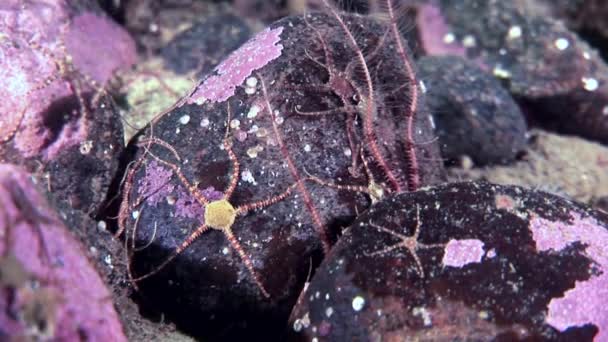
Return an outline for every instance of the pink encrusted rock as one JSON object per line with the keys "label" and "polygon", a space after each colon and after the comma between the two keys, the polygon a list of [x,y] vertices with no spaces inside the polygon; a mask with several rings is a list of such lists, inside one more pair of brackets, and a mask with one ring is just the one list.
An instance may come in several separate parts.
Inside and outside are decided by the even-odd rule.
{"label": "pink encrusted rock", "polygon": [[118,155],[122,152],[124,144],[121,119],[112,99],[104,87],[118,69],[127,67],[135,61],[135,47],[127,33],[109,19],[95,3],[87,0],[73,1],[58,0],[38,1],[7,0],[0,3],[0,81],[3,85],[0,90],[0,161],[21,165],[47,183],[47,187],[55,194],[58,200],[68,202],[71,207],[95,216],[101,207],[112,179],[118,167]]}
{"label": "pink encrusted rock", "polygon": [[0,237],[0,290],[0,324],[3,340],[35,340],[80,341],[84,338],[90,341],[126,341],[119,318],[114,308],[111,294],[94,267],[90,264],[80,243],[76,241],[58,217],[49,207],[42,195],[38,192],[29,175],[18,167],[0,163]]}
{"label": "pink encrusted rock", "polygon": [[599,331],[596,337],[598,341],[608,341],[608,308],[602,300],[608,298],[608,232],[607,225],[599,222],[593,217],[583,217],[579,212],[570,211],[571,221],[553,221],[544,219],[540,217],[534,217],[529,224],[538,251],[560,252],[574,244],[579,243],[585,245],[584,254],[595,263],[598,273],[583,281],[576,281],[574,288],[567,291],[563,297],[554,298],[550,301],[546,322],[563,332],[572,327],[583,326],[587,324],[592,324],[598,327]]}
{"label": "pink encrusted rock", "polygon": [[[0,105],[0,112],[9,114],[0,118],[0,139],[10,139],[14,133],[14,146],[25,157],[32,157],[42,154],[45,160],[51,160],[67,148],[77,145],[88,137],[91,118],[84,118],[83,108],[77,108],[79,99],[70,99],[81,93],[96,91],[88,81],[95,81],[101,86],[108,81],[116,70],[132,65],[136,59],[134,43],[125,31],[107,18],[92,12],[83,12],[69,19],[77,11],[64,1],[36,2],[24,4],[12,0],[0,7],[0,29],[7,34],[0,44],[0,51],[4,57],[0,61],[0,80],[6,85],[0,92],[0,96],[4,99]],[[79,115],[70,114],[71,118],[62,118],[53,112],[71,102],[75,104],[66,112],[79,111]]]}
{"label": "pink encrusted rock", "polygon": [[280,56],[283,46],[279,44],[282,27],[277,27],[272,29],[268,28],[261,32],[227,57],[223,62],[214,69],[214,73],[206,78],[196,88],[194,92],[187,100],[187,104],[202,104],[207,101],[218,102],[222,102],[234,95],[236,87],[240,86],[254,71],[263,67],[273,60]]}
{"label": "pink encrusted rock", "polygon": [[126,31],[106,17],[89,12],[85,12],[72,19],[64,39],[67,52],[72,56],[72,62],[75,67],[85,73],[100,84],[105,84],[117,70],[133,65],[137,58],[135,44]]}
{"label": "pink encrusted rock", "polygon": [[291,315],[292,341],[319,339],[334,341],[361,340],[413,340],[606,341],[608,336],[608,215],[582,207],[558,196],[517,187],[494,185],[483,182],[447,184],[385,198],[360,216],[346,231],[316,272]]}

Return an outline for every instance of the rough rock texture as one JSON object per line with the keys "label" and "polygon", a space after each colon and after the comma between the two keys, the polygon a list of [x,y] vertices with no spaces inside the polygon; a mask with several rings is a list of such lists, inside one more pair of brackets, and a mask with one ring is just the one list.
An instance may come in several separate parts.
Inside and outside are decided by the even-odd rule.
{"label": "rough rock texture", "polygon": [[527,127],[525,119],[519,108],[509,93],[496,79],[479,68],[473,63],[456,56],[434,56],[421,58],[417,62],[419,77],[425,84],[428,107],[435,120],[442,156],[451,160],[455,160],[462,156],[468,156],[478,165],[483,165],[509,162],[514,160],[517,154],[525,148]]}
{"label": "rough rock texture", "polygon": [[[140,0],[126,2],[123,9],[125,26],[135,38],[139,51],[146,56],[155,56],[171,41],[181,33],[191,28],[201,21],[205,22],[216,16],[230,15],[236,11],[226,2],[179,0]],[[259,29],[263,26],[256,20],[247,20],[248,26]],[[205,36],[202,40],[213,39]],[[223,49],[219,44],[216,48]]]}
{"label": "rough rock texture", "polygon": [[596,47],[606,49],[600,44],[608,39],[608,24],[605,19],[608,15],[608,3],[601,0],[517,0],[516,2],[519,8],[523,11],[532,12],[538,15],[552,16],[565,21],[568,27],[592,38],[602,37],[602,39],[595,39],[599,45]]}
{"label": "rough rock texture", "polygon": [[192,27],[178,34],[161,50],[160,54],[169,69],[179,74],[194,73],[198,79],[211,71],[224,57],[247,41],[252,35],[252,29],[250,25],[238,16],[227,12],[205,17],[194,23]]}
{"label": "rough rock texture", "polygon": [[111,99],[103,89],[118,69],[127,67],[135,61],[134,44],[125,32],[101,13],[99,9],[86,1],[68,4],[62,1],[26,2],[9,0],[0,4],[0,29],[4,32],[0,40],[0,50],[4,57],[0,62],[0,79],[4,85],[0,91],[0,112],[4,113],[0,120],[0,160],[23,165],[48,181],[48,186],[60,199],[68,202],[75,208],[88,212],[97,211],[117,167],[117,156],[123,148],[121,121]]}
{"label": "rough rock texture", "polygon": [[25,171],[12,165],[0,164],[0,249],[0,339],[5,340],[46,340],[79,341],[83,339],[103,341],[126,341],[118,315],[114,309],[111,294],[93,265],[89,263],[85,249],[71,234],[60,219],[50,208]]}
{"label": "rough rock texture", "polygon": [[[396,39],[388,28],[363,17],[315,14],[305,17],[292,17],[279,21],[257,35],[227,58],[171,111],[155,120],[132,142],[137,154],[127,174],[119,220],[129,237],[134,236],[133,275],[138,278],[160,269],[159,273],[137,280],[148,302],[162,308],[185,329],[200,336],[223,337],[254,332],[260,336],[278,336],[277,327],[283,324],[310,270],[318,261],[323,249],[327,251],[340,230],[373,202],[391,192],[412,190],[442,180],[443,170],[430,123],[404,42]],[[182,252],[173,260],[167,259],[175,252]]]}
{"label": "rough rock texture", "polygon": [[448,169],[448,177],[450,181],[474,180],[483,179],[493,183],[518,185],[554,193],[583,203],[592,204],[604,197],[608,196],[608,148],[597,143],[590,142],[577,137],[567,136],[562,136],[533,129],[530,133],[530,143],[521,160],[511,165],[479,168],[470,168],[456,167]]}
{"label": "rough rock texture", "polygon": [[[443,0],[436,5],[430,2],[422,6],[421,13],[435,20],[417,20],[421,38],[427,54],[455,54],[467,57],[499,78],[526,109],[527,113],[539,124],[561,132],[575,134],[604,143],[608,141],[608,67],[595,50],[562,24],[550,18],[524,15],[513,2],[494,0],[475,0],[453,1]],[[446,32],[442,37],[438,32]]]}
{"label": "rough rock texture", "polygon": [[352,341],[357,340],[467,340],[604,341],[608,336],[608,258],[605,247],[608,242],[608,215],[581,206],[557,196],[516,187],[501,186],[483,183],[454,183],[386,198],[361,215],[346,232],[323,263],[302,295],[291,317],[292,340]]}

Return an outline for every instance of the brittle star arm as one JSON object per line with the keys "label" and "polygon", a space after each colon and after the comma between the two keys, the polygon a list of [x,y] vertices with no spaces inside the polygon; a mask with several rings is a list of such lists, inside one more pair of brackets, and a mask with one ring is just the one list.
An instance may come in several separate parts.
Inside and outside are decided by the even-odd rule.
{"label": "brittle star arm", "polygon": [[297,187],[298,183],[296,182],[289,186],[286,190],[279,194],[265,199],[250,203],[244,204],[236,208],[237,215],[243,215],[251,211],[252,211],[264,208],[279,202],[284,199],[288,197],[293,191]]}
{"label": "brittle star arm", "polygon": [[253,278],[256,284],[262,293],[266,298],[270,298],[270,294],[268,293],[254,268],[252,261],[249,257],[245,252],[242,247],[233,233],[231,228],[223,229],[223,232],[228,240],[231,246],[238,254],[240,258],[245,264],[246,267]]}
{"label": "brittle star arm", "polygon": [[151,271],[146,274],[133,279],[132,280],[133,282],[137,282],[147,278],[157,273],[161,270],[168,264],[171,262],[180,254],[186,249],[205,232],[210,228],[204,224],[196,229],[193,233],[189,235],[187,239],[175,250],[171,254],[166,260],[156,267]]}

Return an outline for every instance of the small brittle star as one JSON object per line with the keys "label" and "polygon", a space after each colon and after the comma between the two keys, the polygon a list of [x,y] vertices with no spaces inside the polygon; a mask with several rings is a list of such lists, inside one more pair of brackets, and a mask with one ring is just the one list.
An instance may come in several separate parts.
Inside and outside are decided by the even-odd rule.
{"label": "small brittle star", "polygon": [[[205,232],[212,229],[221,231],[246,267],[260,291],[267,298],[271,296],[265,288],[258,273],[255,269],[252,261],[233,232],[233,225],[239,216],[243,216],[250,212],[265,208],[281,201],[289,196],[303,180],[293,183],[280,193],[254,202],[246,203],[236,206],[229,201],[236,190],[240,171],[240,164],[236,155],[232,149],[232,143],[229,137],[227,128],[227,133],[222,144],[232,163],[232,171],[230,182],[221,199],[215,200],[210,200],[199,189],[198,184],[187,179],[180,166],[165,160],[152,153],[149,148],[145,147],[146,153],[158,162],[170,168],[178,179],[199,204],[204,208],[204,222],[193,232],[160,264],[148,273],[132,279],[133,283],[147,278],[159,272],[185,250]],[[181,159],[175,150],[167,143],[158,138],[149,138],[143,144],[151,143],[167,148],[179,162]],[[123,213],[119,221],[124,222],[124,210],[129,208],[128,204],[122,206]],[[141,204],[143,201],[137,199],[136,204]],[[122,200],[128,202],[128,197]],[[227,126],[231,120],[227,119]],[[125,188],[130,190],[131,186]],[[135,168],[129,171],[134,172]]]}
{"label": "small brittle star", "polygon": [[417,250],[422,249],[427,249],[445,247],[445,244],[425,244],[418,241],[420,233],[421,222],[420,217],[420,208],[418,204],[416,207],[416,220],[417,220],[413,236],[406,236],[402,234],[370,222],[369,223],[371,226],[382,232],[387,233],[397,238],[402,241],[386,247],[381,250],[365,254],[368,256],[384,255],[396,249],[405,248],[412,256],[416,264],[416,270],[421,278],[425,278],[425,276],[421,261],[417,253]]}

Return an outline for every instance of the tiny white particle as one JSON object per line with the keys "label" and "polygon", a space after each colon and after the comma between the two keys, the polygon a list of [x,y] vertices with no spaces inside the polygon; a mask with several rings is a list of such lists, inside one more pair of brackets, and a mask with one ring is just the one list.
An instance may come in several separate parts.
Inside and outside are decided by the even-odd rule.
{"label": "tiny white particle", "polygon": [[444,43],[449,44],[453,43],[455,41],[455,37],[453,33],[448,33],[444,35],[443,40]]}
{"label": "tiny white particle", "polygon": [[139,211],[133,211],[132,214],[133,219],[137,219],[139,216]]}
{"label": "tiny white particle", "polygon": [[91,151],[93,147],[93,141],[91,140],[88,140],[81,142],[79,149],[80,153],[84,155],[89,154]]}
{"label": "tiny white particle", "polygon": [[261,108],[258,106],[254,105],[249,108],[249,112],[247,112],[247,117],[248,119],[252,119],[256,117],[260,111]]}
{"label": "tiny white particle", "polygon": [[422,318],[424,326],[428,327],[432,325],[432,322],[431,317],[429,312],[426,308],[422,307],[416,307],[412,309],[412,314],[415,316],[419,316]]}
{"label": "tiny white particle", "polygon": [[256,184],[256,182],[251,171],[247,170],[246,170],[241,173],[241,177],[243,181],[253,184]]}
{"label": "tiny white particle", "polygon": [[608,116],[608,105],[604,107],[602,111],[602,113],[603,115]]}
{"label": "tiny white particle", "polygon": [[201,121],[201,122],[200,126],[203,127],[208,127],[210,123],[209,119],[207,118],[203,118]]}
{"label": "tiny white particle", "polygon": [[584,85],[584,89],[588,91],[594,91],[598,89],[599,85],[599,83],[597,79],[588,77],[584,77],[583,76],[582,81]]}
{"label": "tiny white particle", "polygon": [[252,95],[256,93],[256,88],[250,87],[246,87],[245,89],[245,93],[248,95]]}
{"label": "tiny white particle", "polygon": [[102,220],[98,222],[97,227],[99,231],[105,231],[107,227],[106,221]]}
{"label": "tiny white particle", "polygon": [[352,306],[355,311],[361,311],[363,308],[365,304],[365,299],[361,296],[357,296],[353,298],[352,302]]}
{"label": "tiny white particle", "polygon": [[422,93],[426,93],[427,92],[427,88],[424,82],[422,80],[418,83],[420,84],[420,88]]}
{"label": "tiny white particle", "polygon": [[107,265],[111,267],[112,269],[112,259],[110,254],[109,254],[104,257],[104,261],[106,264]]}
{"label": "tiny white particle", "polygon": [[279,125],[281,125],[284,121],[283,117],[279,116],[278,115],[275,119],[275,122]]}
{"label": "tiny white particle", "polygon": [[311,342],[318,342],[318,338],[315,337],[311,339]]}
{"label": "tiny white particle", "polygon": [[307,143],[304,147],[304,151],[306,152],[310,152],[311,150],[311,146],[308,144]]}
{"label": "tiny white particle", "polygon": [[512,40],[518,38],[522,36],[522,28],[519,26],[515,25],[510,28],[508,32],[507,38]]}
{"label": "tiny white particle", "polygon": [[434,120],[434,116],[432,115],[428,115],[429,120],[431,125],[433,129],[436,129],[436,125]]}
{"label": "tiny white particle", "polygon": [[229,251],[230,250],[226,247],[225,246],[222,250],[222,253],[225,255],[227,255]]}
{"label": "tiny white particle", "polygon": [[293,324],[293,330],[296,332],[300,332],[302,330],[303,326],[303,325],[300,319],[296,319]]}
{"label": "tiny white particle", "polygon": [[475,47],[476,45],[476,41],[475,37],[471,35],[468,35],[464,37],[462,41],[463,46],[468,48]]}
{"label": "tiny white particle", "polygon": [[250,77],[246,79],[246,86],[249,87],[256,87],[258,82],[257,78],[254,77]]}
{"label": "tiny white particle", "polygon": [[330,318],[331,317],[333,313],[333,309],[332,307],[328,307],[327,309],[326,307],[325,313],[328,318]]}
{"label": "tiny white particle", "polygon": [[568,48],[569,46],[569,42],[567,39],[563,38],[559,38],[554,41],[554,43],[555,47],[559,50],[563,50],[562,51]]}
{"label": "tiny white particle", "polygon": [[180,117],[179,122],[184,125],[188,124],[190,120],[190,116],[188,115],[182,115],[184,116]]}
{"label": "tiny white particle", "polygon": [[351,149],[347,147],[348,148],[344,148],[343,152],[345,156],[349,157],[353,154],[352,153]]}
{"label": "tiny white particle", "polygon": [[583,53],[583,57],[587,60],[591,59],[590,58],[590,54],[586,51],[584,52]]}
{"label": "tiny white particle", "polygon": [[507,70],[503,68],[499,65],[498,65],[494,67],[493,72],[494,76],[495,76],[499,78],[506,79],[511,77],[511,73]]}
{"label": "tiny white particle", "polygon": [[230,124],[230,128],[236,129],[240,127],[240,121],[238,119],[235,119],[231,120]]}

